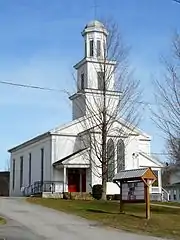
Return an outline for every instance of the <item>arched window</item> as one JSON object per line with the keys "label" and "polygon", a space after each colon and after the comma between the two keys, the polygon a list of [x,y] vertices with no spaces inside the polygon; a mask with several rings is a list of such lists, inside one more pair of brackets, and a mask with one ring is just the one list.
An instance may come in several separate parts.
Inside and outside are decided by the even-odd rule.
{"label": "arched window", "polygon": [[117,147],[117,172],[118,172],[125,169],[125,148],[124,141],[122,140],[118,140]]}
{"label": "arched window", "polygon": [[107,171],[108,169],[107,174],[107,180],[108,182],[112,181],[113,177],[114,177],[115,169],[115,159],[114,161],[115,154],[114,143],[112,139],[109,139],[107,143]]}

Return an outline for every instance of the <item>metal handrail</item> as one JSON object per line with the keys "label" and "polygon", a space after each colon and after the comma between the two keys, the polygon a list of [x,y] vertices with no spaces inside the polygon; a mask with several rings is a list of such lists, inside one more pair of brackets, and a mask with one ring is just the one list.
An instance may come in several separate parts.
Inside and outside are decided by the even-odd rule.
{"label": "metal handrail", "polygon": [[51,193],[55,192],[55,188],[56,184],[62,184],[63,188],[62,189],[63,191],[61,192],[64,192],[64,182],[62,181],[38,181],[34,182],[34,183],[30,185],[25,187],[24,190],[23,195],[26,196],[41,194],[44,192],[53,192]]}

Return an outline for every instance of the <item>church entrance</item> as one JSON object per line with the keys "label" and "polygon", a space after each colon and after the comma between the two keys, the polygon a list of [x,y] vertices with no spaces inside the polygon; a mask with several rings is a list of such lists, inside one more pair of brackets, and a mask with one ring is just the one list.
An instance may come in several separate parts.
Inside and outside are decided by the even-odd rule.
{"label": "church entrance", "polygon": [[68,192],[86,192],[86,169],[70,169],[69,167],[68,172]]}

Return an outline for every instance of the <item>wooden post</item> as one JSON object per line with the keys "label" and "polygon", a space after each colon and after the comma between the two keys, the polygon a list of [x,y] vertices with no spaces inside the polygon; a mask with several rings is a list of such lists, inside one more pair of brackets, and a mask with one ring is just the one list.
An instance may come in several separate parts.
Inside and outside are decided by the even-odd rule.
{"label": "wooden post", "polygon": [[120,213],[124,212],[123,211],[123,206],[122,193],[122,182],[120,182]]}
{"label": "wooden post", "polygon": [[145,187],[145,195],[146,209],[146,219],[148,219],[149,221],[150,217],[150,199],[149,186],[146,180],[146,183],[144,187]]}

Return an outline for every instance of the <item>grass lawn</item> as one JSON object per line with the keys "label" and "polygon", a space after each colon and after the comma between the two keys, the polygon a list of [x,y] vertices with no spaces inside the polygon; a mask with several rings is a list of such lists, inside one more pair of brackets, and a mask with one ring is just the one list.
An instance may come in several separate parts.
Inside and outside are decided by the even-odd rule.
{"label": "grass lawn", "polygon": [[180,202],[164,202],[156,203],[158,202],[153,202],[153,204],[159,204],[169,206],[175,206],[180,207]]}
{"label": "grass lawn", "polygon": [[0,225],[2,225],[6,223],[5,219],[1,217],[0,218]]}
{"label": "grass lawn", "polygon": [[87,219],[98,221],[106,225],[128,231],[163,237],[168,237],[176,239],[180,239],[180,209],[174,209],[156,206],[151,206],[152,217],[149,221],[145,219],[145,204],[127,204],[124,206],[125,214],[119,214],[119,203],[110,201],[106,202],[100,201],[88,201],[72,200],[50,199],[32,198],[28,198],[27,201],[31,203],[39,204],[44,206],[69,213],[72,213]]}

